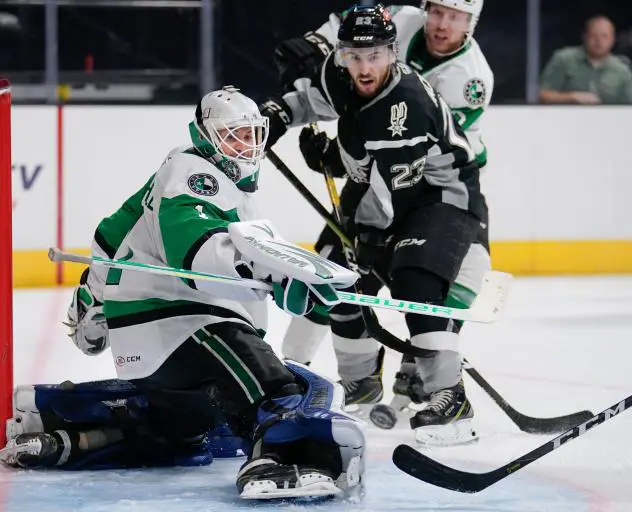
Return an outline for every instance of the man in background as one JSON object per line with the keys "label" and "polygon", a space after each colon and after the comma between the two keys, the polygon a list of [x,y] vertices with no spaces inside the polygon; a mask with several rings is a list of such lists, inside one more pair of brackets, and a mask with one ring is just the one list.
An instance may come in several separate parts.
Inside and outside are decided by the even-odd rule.
{"label": "man in background", "polygon": [[559,104],[632,104],[632,71],[623,60],[611,53],[615,42],[615,27],[611,20],[604,16],[594,16],[586,22],[583,38],[584,42],[583,46],[563,48],[555,52],[544,69],[541,82],[540,99],[542,103]]}

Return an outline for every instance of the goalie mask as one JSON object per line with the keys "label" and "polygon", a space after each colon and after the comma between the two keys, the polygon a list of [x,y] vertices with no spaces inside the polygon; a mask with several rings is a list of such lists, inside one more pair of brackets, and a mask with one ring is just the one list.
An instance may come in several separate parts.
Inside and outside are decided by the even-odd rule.
{"label": "goalie mask", "polygon": [[209,160],[233,181],[239,189],[245,192],[257,191],[260,163],[264,155],[265,144],[268,134],[268,118],[261,115],[255,102],[241,93],[234,86],[227,86],[205,95],[197,105],[194,121],[190,123],[189,128],[192,141],[199,154]]}

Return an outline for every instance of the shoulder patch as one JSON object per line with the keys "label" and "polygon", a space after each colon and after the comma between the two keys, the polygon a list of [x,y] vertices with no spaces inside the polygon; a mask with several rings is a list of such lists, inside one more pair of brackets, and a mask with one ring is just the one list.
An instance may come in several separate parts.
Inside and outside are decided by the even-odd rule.
{"label": "shoulder patch", "polygon": [[241,178],[241,171],[239,166],[236,161],[230,160],[226,160],[223,164],[222,168],[225,174],[235,183],[239,182]]}
{"label": "shoulder patch", "polygon": [[468,103],[472,105],[477,106],[484,104],[486,99],[487,93],[484,82],[478,78],[471,78],[466,84],[463,91],[465,99]]}
{"label": "shoulder patch", "polygon": [[191,175],[188,179],[188,186],[193,193],[204,196],[212,196],[217,194],[219,190],[219,185],[217,179],[209,174],[201,173],[197,173]]}

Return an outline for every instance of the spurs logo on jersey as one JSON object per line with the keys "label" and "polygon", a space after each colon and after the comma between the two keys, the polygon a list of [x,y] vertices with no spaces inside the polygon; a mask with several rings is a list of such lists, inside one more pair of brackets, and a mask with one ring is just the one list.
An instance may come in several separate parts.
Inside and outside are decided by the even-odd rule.
{"label": "spurs logo on jersey", "polygon": [[393,137],[397,135],[402,136],[404,131],[408,129],[404,126],[407,116],[408,108],[406,102],[401,102],[391,106],[391,126],[387,128],[390,130]]}

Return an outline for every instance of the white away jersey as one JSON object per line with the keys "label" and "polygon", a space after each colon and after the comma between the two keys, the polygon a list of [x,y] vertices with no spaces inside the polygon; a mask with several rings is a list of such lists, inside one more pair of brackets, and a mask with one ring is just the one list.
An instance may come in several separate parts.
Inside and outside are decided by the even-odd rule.
{"label": "white away jersey", "polygon": [[[227,234],[228,223],[255,219],[250,194],[240,191],[231,179],[192,149],[178,148],[170,153],[159,169],[142,188],[126,201],[119,210],[99,223],[93,242],[93,254],[104,257],[239,277],[234,265],[241,257]],[[97,298],[103,301],[113,356],[119,378],[127,379],[139,378],[152,374],[189,336],[202,327],[211,323],[231,321],[249,325],[258,330],[266,330],[267,306],[256,292],[246,288],[135,271],[114,269],[93,265],[90,270],[89,283]]]}

